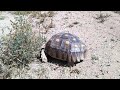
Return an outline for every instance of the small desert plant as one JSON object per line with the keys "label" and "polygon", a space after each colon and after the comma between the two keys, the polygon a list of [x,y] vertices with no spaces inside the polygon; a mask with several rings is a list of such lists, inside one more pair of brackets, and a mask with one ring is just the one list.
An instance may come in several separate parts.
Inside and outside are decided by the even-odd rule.
{"label": "small desert plant", "polygon": [[11,31],[7,36],[3,37],[2,38],[1,42],[2,42],[1,48],[0,59],[2,59],[3,63],[7,65],[11,65],[14,66],[12,65],[19,67],[19,68],[23,67],[29,63],[33,60],[34,52],[38,51],[42,44],[45,40],[46,39],[42,37],[40,33],[36,37],[35,33],[33,33],[31,26],[24,17],[25,16],[21,16],[15,19],[17,20],[14,22],[11,21],[12,28]]}
{"label": "small desert plant", "polygon": [[101,11],[99,12],[101,13],[96,16],[98,17],[93,17],[98,20],[98,23],[104,23],[109,16],[110,18],[110,15],[106,14],[108,15],[103,15]]}
{"label": "small desert plant", "polygon": [[45,17],[51,17],[55,14],[54,13],[53,11],[44,11],[46,13],[42,13],[43,11],[13,11],[10,13],[17,15],[32,15],[30,16],[38,18]]}
{"label": "small desert plant", "polygon": [[92,55],[91,58],[91,60],[99,60],[99,57],[98,57],[94,55]]}
{"label": "small desert plant", "polygon": [[6,18],[4,16],[0,16],[0,20],[4,20]]}
{"label": "small desert plant", "polygon": [[[32,11],[31,14],[32,17],[40,18],[43,17],[53,17],[55,13],[52,11]],[[44,12],[44,13],[43,14],[43,12]]]}
{"label": "small desert plant", "polygon": [[10,13],[17,15],[27,15],[31,13],[33,11],[13,11]]}
{"label": "small desert plant", "polygon": [[5,16],[2,16],[2,11],[0,11],[0,20],[4,20],[5,18]]}
{"label": "small desert plant", "polygon": [[[28,20],[30,20],[31,24],[32,24],[31,20],[34,19],[38,21],[35,21],[34,25],[32,25],[39,28],[42,28],[43,31],[40,31],[42,32],[45,34],[49,31],[50,28],[54,28],[56,26],[53,24],[53,17],[55,13],[53,11],[32,11],[32,13],[28,16]],[[33,18],[31,19],[31,18]]]}
{"label": "small desert plant", "polygon": [[112,11],[115,13],[120,14],[120,11]]}

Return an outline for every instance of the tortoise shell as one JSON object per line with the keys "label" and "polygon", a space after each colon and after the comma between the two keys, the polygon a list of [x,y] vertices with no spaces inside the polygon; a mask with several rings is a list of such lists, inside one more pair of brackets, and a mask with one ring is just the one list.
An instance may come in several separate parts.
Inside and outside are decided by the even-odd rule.
{"label": "tortoise shell", "polygon": [[56,59],[62,60],[64,61],[68,61],[69,63],[71,62],[73,63],[80,62],[82,55],[85,57],[86,47],[86,45],[76,36],[69,33],[59,33],[54,35],[53,35],[47,43],[46,42],[45,49],[45,54],[50,56]]}

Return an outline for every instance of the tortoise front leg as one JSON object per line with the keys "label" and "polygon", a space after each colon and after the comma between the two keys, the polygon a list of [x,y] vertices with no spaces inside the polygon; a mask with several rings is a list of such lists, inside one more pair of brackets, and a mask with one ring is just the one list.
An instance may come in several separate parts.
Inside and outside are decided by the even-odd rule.
{"label": "tortoise front leg", "polygon": [[41,48],[40,53],[40,58],[41,62],[47,62],[47,56],[45,55],[44,48]]}
{"label": "tortoise front leg", "polygon": [[68,61],[68,65],[69,67],[73,67],[74,65],[73,59],[72,58],[70,59],[69,57]]}

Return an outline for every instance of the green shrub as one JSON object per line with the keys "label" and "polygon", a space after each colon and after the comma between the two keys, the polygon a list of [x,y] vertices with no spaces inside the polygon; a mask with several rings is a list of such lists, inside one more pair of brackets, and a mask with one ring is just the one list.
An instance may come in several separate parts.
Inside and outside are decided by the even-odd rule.
{"label": "green shrub", "polygon": [[0,50],[1,48],[0,58],[3,62],[5,64],[19,67],[19,68],[23,67],[32,61],[34,57],[34,52],[38,51],[43,42],[45,42],[46,39],[39,33],[40,34],[36,36],[35,33],[33,33],[31,25],[26,21],[28,20],[25,20],[24,16],[19,16],[21,17],[16,18],[15,22],[12,22],[11,20],[12,26],[12,28],[10,34],[6,35],[8,36],[2,37],[2,44]]}

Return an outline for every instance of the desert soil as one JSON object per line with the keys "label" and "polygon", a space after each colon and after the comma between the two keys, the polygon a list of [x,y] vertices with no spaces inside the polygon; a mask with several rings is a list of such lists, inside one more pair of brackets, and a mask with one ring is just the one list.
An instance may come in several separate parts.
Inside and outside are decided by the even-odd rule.
{"label": "desert soil", "polygon": [[[116,79],[120,78],[120,30],[119,32],[120,26],[120,15],[111,11],[102,11],[101,13],[106,16],[109,16],[105,18],[103,22],[99,22],[102,20],[100,19],[95,19],[100,15],[100,11],[55,11],[55,15],[53,17],[53,23],[55,27],[49,29],[47,33],[43,35],[47,36],[47,40],[49,40],[51,36],[57,33],[62,32],[69,32],[73,34],[78,36],[87,46],[88,50],[88,54],[86,59],[82,62],[71,68],[62,66],[58,64],[48,62],[46,63],[42,63],[37,60],[32,63],[31,63],[29,68],[24,68],[22,71],[18,69],[14,68],[13,69],[11,74],[11,78],[14,79],[20,78],[21,79],[112,79]],[[12,19],[13,20],[14,19],[14,15],[13,15],[8,12],[3,12],[1,15],[7,17],[3,20],[0,20],[0,29],[5,28],[10,25],[10,20]],[[1,32],[0,30],[0,35],[2,35]],[[6,28],[6,32],[7,34],[7,30]]]}

